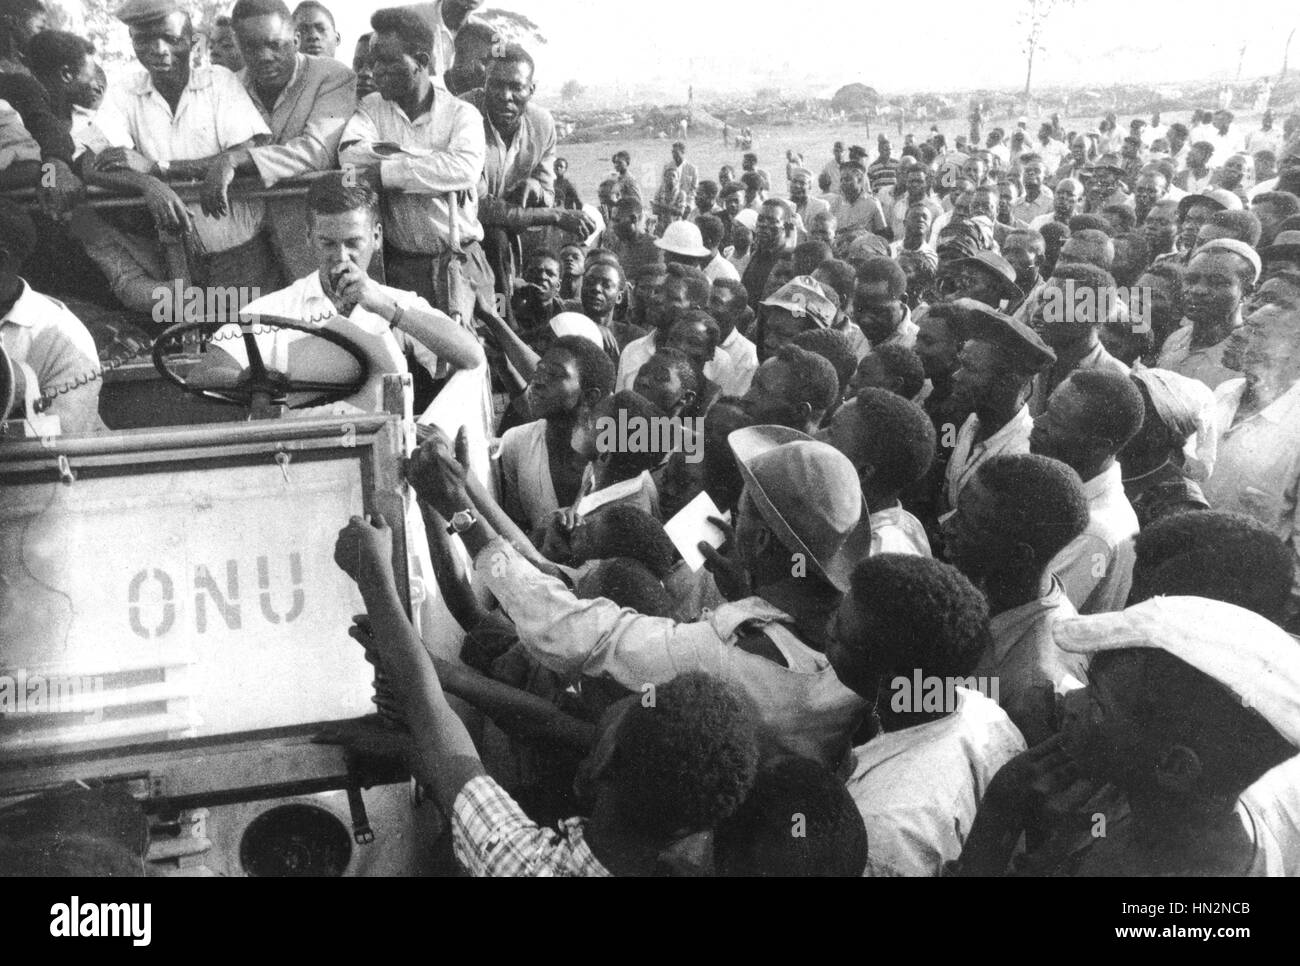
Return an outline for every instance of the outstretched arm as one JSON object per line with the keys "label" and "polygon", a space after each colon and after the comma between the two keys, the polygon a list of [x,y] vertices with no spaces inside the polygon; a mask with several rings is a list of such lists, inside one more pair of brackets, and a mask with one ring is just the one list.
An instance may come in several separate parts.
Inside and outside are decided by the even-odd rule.
{"label": "outstretched arm", "polygon": [[336,563],[357,583],[366,606],[376,650],[401,707],[403,717],[413,737],[411,766],[418,783],[432,790],[441,807],[449,814],[462,788],[474,777],[486,773],[466,727],[449,705],[431,659],[402,608],[392,569],[392,532],[381,516],[366,520],[354,515],[338,536],[334,556]]}

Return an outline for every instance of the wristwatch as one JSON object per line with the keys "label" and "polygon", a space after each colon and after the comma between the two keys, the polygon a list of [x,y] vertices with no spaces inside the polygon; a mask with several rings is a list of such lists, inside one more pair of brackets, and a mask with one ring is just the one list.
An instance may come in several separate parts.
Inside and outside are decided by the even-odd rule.
{"label": "wristwatch", "polygon": [[451,518],[447,531],[448,535],[456,535],[463,534],[475,525],[477,521],[475,514],[470,509],[465,509],[455,513]]}

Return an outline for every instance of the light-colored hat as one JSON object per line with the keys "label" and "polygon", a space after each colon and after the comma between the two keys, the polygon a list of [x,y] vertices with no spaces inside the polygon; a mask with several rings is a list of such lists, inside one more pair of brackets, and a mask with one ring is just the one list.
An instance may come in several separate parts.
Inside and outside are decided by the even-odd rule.
{"label": "light-colored hat", "polygon": [[1262,271],[1262,264],[1259,255],[1253,247],[1237,239],[1225,238],[1220,238],[1208,241],[1196,248],[1194,254],[1198,255],[1218,251],[1225,251],[1240,257],[1249,263],[1253,269],[1253,281],[1257,282]]}
{"label": "light-colored hat", "polygon": [[1208,478],[1213,467],[1217,450],[1217,437],[1215,431],[1215,393],[1203,382],[1166,369],[1144,367],[1139,363],[1132,368],[1131,376],[1146,388],[1156,415],[1162,423],[1182,437],[1185,460],[1184,471],[1188,476],[1200,482]]}
{"label": "light-colored hat", "polygon": [[761,304],[785,309],[795,314],[796,318],[806,316],[810,318],[821,328],[829,327],[834,321],[838,310],[838,300],[832,300],[820,283],[810,276],[796,276],[763,300]]}
{"label": "light-colored hat", "polygon": [[670,223],[665,230],[663,236],[655,240],[655,246],[667,252],[683,256],[700,258],[710,255],[710,250],[704,246],[700,230],[693,222],[678,220]]}
{"label": "light-colored hat", "polygon": [[862,495],[858,476],[848,458],[833,447],[784,426],[752,426],[734,431],[727,437],[747,487],[761,516],[788,550],[802,555],[812,569],[843,593],[848,591],[855,559],[845,551],[848,539],[862,518]]}
{"label": "light-colored hat", "polygon": [[1197,597],[1171,596],[1153,598],[1121,611],[1059,620],[1053,625],[1054,642],[1066,651],[1089,654],[1128,648],[1162,649],[1222,684],[1265,719],[1289,742],[1300,747],[1300,648],[1289,634],[1258,614],[1229,603]]}
{"label": "light-colored hat", "polygon": [[1208,188],[1201,192],[1189,194],[1178,200],[1178,216],[1180,220],[1184,218],[1188,210],[1195,204],[1209,202],[1221,210],[1241,210],[1243,206],[1237,195],[1223,188],[1214,187]]}
{"label": "light-colored hat", "polygon": [[579,312],[562,312],[554,316],[548,323],[552,331],[557,337],[573,335],[582,337],[587,339],[603,349],[604,345],[599,329],[591,319]]}
{"label": "light-colored hat", "polygon": [[115,15],[118,20],[128,24],[146,22],[168,16],[178,12],[184,12],[184,7],[175,0],[127,0],[118,9]]}
{"label": "light-colored hat", "polygon": [[735,222],[743,225],[752,232],[755,228],[758,216],[758,212],[751,208],[745,208],[738,213],[734,218]]}

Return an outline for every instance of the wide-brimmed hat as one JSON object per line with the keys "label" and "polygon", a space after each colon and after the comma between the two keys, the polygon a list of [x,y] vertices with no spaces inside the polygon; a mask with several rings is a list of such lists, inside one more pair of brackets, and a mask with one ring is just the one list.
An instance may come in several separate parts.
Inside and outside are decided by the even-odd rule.
{"label": "wide-brimmed hat", "polygon": [[1184,218],[1187,212],[1194,204],[1203,203],[1209,203],[1216,206],[1216,210],[1240,210],[1243,206],[1237,195],[1223,188],[1208,188],[1201,192],[1186,195],[1178,202],[1178,217],[1180,221]]}
{"label": "wide-brimmed hat", "polygon": [[958,269],[965,267],[978,267],[996,280],[1003,297],[1010,299],[1018,299],[1024,294],[1017,284],[1015,271],[1008,261],[1000,255],[989,250],[981,250],[968,257],[955,260],[949,264],[951,268]]}
{"label": "wide-brimmed hat", "polygon": [[1186,596],[1156,597],[1120,611],[1058,620],[1051,630],[1056,644],[1068,652],[1090,654],[1119,649],[1144,648],[1164,650],[1220,683],[1261,716],[1292,744],[1300,747],[1300,651],[1291,635],[1256,613],[1222,601]]}
{"label": "wide-brimmed hat", "polygon": [[655,246],[667,252],[683,256],[700,258],[710,255],[710,250],[703,244],[701,232],[695,223],[683,220],[678,220],[670,223],[665,230],[663,236],[655,240]]}
{"label": "wide-brimmed hat", "polygon": [[768,297],[762,301],[762,305],[782,308],[795,314],[797,318],[806,316],[821,328],[829,327],[835,320],[838,309],[838,299],[832,300],[826,289],[811,276],[796,276],[779,288]]}
{"label": "wide-brimmed hat", "polygon": [[810,568],[842,592],[848,591],[855,558],[846,552],[846,543],[862,519],[863,507],[861,489],[857,473],[848,457],[828,444],[812,439],[799,431],[780,426],[768,425],[742,428],[727,436],[748,490],[762,518],[788,550],[803,557]]}

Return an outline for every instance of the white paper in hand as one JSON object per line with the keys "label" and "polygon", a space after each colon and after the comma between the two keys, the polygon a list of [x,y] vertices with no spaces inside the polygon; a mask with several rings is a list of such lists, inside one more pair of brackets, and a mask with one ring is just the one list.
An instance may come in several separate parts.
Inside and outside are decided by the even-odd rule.
{"label": "white paper in hand", "polygon": [[702,541],[717,549],[724,541],[724,536],[720,529],[708,522],[708,517],[718,517],[730,522],[730,514],[722,514],[706,491],[702,491],[665,524],[665,531],[685,562],[696,573],[704,564],[705,559],[696,546]]}

